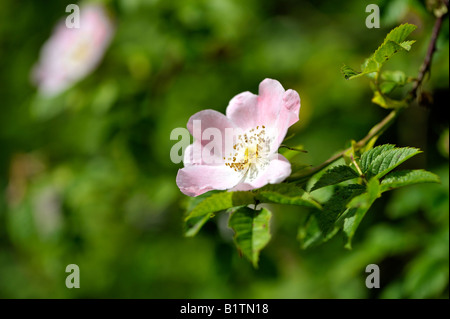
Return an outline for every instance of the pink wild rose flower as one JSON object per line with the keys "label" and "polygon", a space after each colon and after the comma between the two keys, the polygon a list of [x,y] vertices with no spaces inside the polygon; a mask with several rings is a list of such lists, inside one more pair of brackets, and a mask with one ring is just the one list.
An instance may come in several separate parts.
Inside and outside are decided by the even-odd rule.
{"label": "pink wild rose flower", "polygon": [[100,4],[88,4],[80,8],[80,28],[67,28],[65,18],[60,21],[54,29],[53,33],[41,49],[39,62],[34,66],[31,74],[33,83],[37,86],[40,93],[46,96],[54,96],[64,91],[93,71],[100,62],[112,38],[114,31],[114,27],[105,10]]}
{"label": "pink wild rose flower", "polygon": [[[293,90],[285,90],[278,81],[271,79],[264,79],[259,86],[259,96],[248,92],[240,93],[231,100],[226,110],[226,116],[219,112],[212,110],[203,110],[193,115],[187,123],[187,127],[195,141],[185,149],[184,158],[184,167],[178,171],[176,182],[181,191],[188,196],[197,196],[211,190],[220,190],[243,191],[260,188],[268,184],[276,184],[285,180],[291,174],[291,166],[288,160],[278,153],[278,149],[286,135],[288,128],[299,120],[300,102],[299,94]],[[208,146],[214,140],[210,137],[215,131],[219,133],[220,140],[216,142],[216,149],[212,148],[213,154]],[[230,132],[234,133],[230,141]]]}

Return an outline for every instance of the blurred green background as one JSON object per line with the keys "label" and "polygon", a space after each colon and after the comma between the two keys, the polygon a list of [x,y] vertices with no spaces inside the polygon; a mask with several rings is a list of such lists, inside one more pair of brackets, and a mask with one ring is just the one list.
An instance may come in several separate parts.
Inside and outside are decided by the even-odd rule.
{"label": "blurred green background", "polygon": [[[360,138],[388,113],[370,102],[371,94],[367,79],[345,81],[339,70],[343,63],[356,67],[380,44],[390,29],[403,22],[415,23],[418,28],[410,38],[418,40],[411,52],[398,54],[387,65],[387,69],[400,69],[410,76],[416,76],[426,51],[434,21],[423,2],[418,0],[365,1],[223,0],[127,0],[103,1],[116,19],[116,34],[100,65],[93,73],[64,93],[52,99],[41,98],[30,82],[30,70],[39,57],[39,51],[59,19],[66,17],[65,8],[71,1],[5,1],[0,3],[0,298],[449,298],[449,196],[448,120],[444,110],[449,92],[449,26],[445,20],[432,68],[432,76],[425,86],[435,102],[428,108],[413,105],[378,142],[421,148],[425,152],[407,163],[406,167],[427,169],[441,176],[442,184],[419,185],[395,191],[379,199],[368,213],[355,237],[352,251],[345,250],[340,236],[321,246],[306,250],[300,250],[297,234],[309,211],[305,209],[273,205],[272,240],[261,254],[259,269],[253,269],[250,263],[238,255],[224,214],[219,214],[206,225],[195,238],[183,238],[182,231],[185,198],[175,185],[175,175],[182,164],[173,164],[168,155],[174,142],[169,139],[171,129],[185,126],[189,117],[199,110],[210,108],[223,112],[232,96],[247,90],[257,93],[258,83],[267,77],[279,80],[285,88],[297,89],[302,100],[299,122],[290,129],[297,136],[290,142],[302,144],[308,153],[302,155],[306,164],[316,165],[349,144],[350,140]],[[381,289],[365,288],[365,266],[372,263],[379,264],[381,271]],[[381,29],[367,29],[365,8],[368,3],[377,3],[381,10]],[[80,266],[80,289],[67,289],[65,267],[72,262]]]}

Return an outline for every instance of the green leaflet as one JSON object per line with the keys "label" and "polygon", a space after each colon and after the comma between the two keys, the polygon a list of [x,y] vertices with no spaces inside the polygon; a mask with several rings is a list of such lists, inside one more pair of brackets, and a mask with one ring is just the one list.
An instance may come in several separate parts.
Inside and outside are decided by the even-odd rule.
{"label": "green leaflet", "polygon": [[314,211],[310,216],[304,225],[299,228],[298,237],[299,240],[303,249],[325,242],[334,236],[338,231],[341,226],[338,222],[339,218],[346,209],[346,206],[352,198],[361,194],[365,191],[365,187],[358,184],[351,184],[343,187],[338,187],[329,200],[323,204],[323,210]]}
{"label": "green leaflet", "polygon": [[192,209],[186,218],[186,220],[195,217],[203,216],[205,214],[212,213],[223,210],[233,207],[251,204],[254,203],[254,195],[250,192],[221,192],[213,194],[202,201]]}
{"label": "green leaflet", "polygon": [[341,72],[347,80],[353,79],[364,75],[368,75],[375,72],[379,72],[385,62],[389,60],[392,56],[401,51],[409,51],[415,40],[405,41],[409,34],[415,30],[417,26],[410,24],[402,24],[391,31],[385,38],[383,42],[371,56],[367,59],[365,61],[361,68],[361,72],[356,71],[346,65],[341,68]]}
{"label": "green leaflet", "polygon": [[280,183],[282,184],[270,184],[264,187],[257,191],[255,198],[262,203],[270,203],[283,204],[303,206],[316,208],[321,209],[321,205],[309,196],[309,194],[294,184]]}
{"label": "green leaflet", "polygon": [[[389,109],[396,109],[400,108],[405,107],[407,106],[407,102],[403,100],[398,100],[392,99],[384,95],[384,93],[379,91],[375,91],[373,97],[371,101],[376,104],[384,108]],[[394,86],[393,86],[392,82],[383,82],[381,90],[387,91],[391,91],[396,87]]]}
{"label": "green leaflet", "polygon": [[395,148],[395,145],[389,144],[385,144],[376,147],[363,153],[361,156],[360,161],[360,166],[364,174],[368,171],[369,167],[373,160],[381,154],[385,152],[394,148]]}
{"label": "green leaflet", "polygon": [[418,169],[420,170],[407,170],[399,171],[391,173],[384,178],[381,183],[381,192],[383,192],[402,187],[419,183],[439,183],[440,181],[438,176],[430,172],[424,170]]}
{"label": "green leaflet", "polygon": [[331,197],[323,206],[323,211],[317,211],[316,215],[319,227],[324,237],[326,237],[334,228],[339,217],[346,209],[347,204],[356,196],[360,195],[365,191],[365,187],[361,185],[357,184],[352,184],[342,187],[338,187]]}
{"label": "green leaflet", "polygon": [[341,182],[356,178],[360,175],[347,165],[340,165],[331,168],[324,173],[314,185],[311,190],[311,192],[318,189],[326,186],[333,185],[337,184]]}
{"label": "green leaflet", "polygon": [[254,267],[256,268],[258,264],[259,256],[260,251],[265,247],[270,240],[271,237],[270,232],[270,220],[272,215],[270,211],[266,209],[254,210],[247,207],[242,207],[235,210],[230,216],[229,223],[229,227],[233,229],[235,233],[234,240],[238,249],[247,259],[251,261]]}
{"label": "green leaflet", "polygon": [[405,147],[403,148],[397,148],[391,149],[382,153],[375,158],[370,165],[367,171],[369,173],[373,176],[376,176],[377,178],[381,178],[408,159],[422,152],[416,148]]}

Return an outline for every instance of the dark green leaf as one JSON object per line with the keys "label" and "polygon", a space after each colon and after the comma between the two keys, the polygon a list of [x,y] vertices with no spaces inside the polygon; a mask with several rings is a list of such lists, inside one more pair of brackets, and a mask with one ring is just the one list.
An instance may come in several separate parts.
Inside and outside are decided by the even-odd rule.
{"label": "dark green leaf", "polygon": [[382,153],[375,158],[370,165],[368,171],[370,174],[379,178],[383,177],[385,175],[408,159],[422,152],[416,148],[404,147],[406,148],[395,148]]}
{"label": "dark green leaf", "polygon": [[361,194],[365,191],[365,187],[361,185],[357,184],[352,184],[342,187],[337,187],[335,191],[331,197],[323,206],[323,210],[317,211],[316,215],[319,227],[324,237],[327,237],[328,234],[333,231],[336,222],[341,214],[346,210],[346,206],[352,198]]}
{"label": "dark green leaf", "polygon": [[364,152],[361,156],[360,162],[361,170],[365,173],[368,171],[369,167],[373,160],[381,154],[389,150],[394,149],[395,146],[391,144],[385,144],[376,147],[366,152]]}

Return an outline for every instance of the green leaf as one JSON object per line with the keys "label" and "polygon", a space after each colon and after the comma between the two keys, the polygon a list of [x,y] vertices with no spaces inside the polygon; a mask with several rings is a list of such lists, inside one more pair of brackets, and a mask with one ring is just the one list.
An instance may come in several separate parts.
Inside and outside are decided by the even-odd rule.
{"label": "green leaf", "polygon": [[409,51],[410,51],[410,50],[412,46],[416,41],[415,40],[411,40],[409,41],[405,41],[400,43],[400,45],[404,50]]}
{"label": "green leaf", "polygon": [[395,54],[400,51],[404,49],[401,45],[395,42],[391,41],[386,41],[376,50],[371,58],[372,60],[376,62],[378,66],[378,71],[381,67],[381,66]]}
{"label": "green leaf", "polygon": [[192,237],[196,235],[200,230],[205,223],[214,215],[208,213],[201,216],[193,217],[192,217],[186,220],[184,224],[184,236],[188,237]]}
{"label": "green leaf", "polygon": [[254,203],[254,195],[250,192],[245,192],[240,191],[236,192],[224,192],[216,193],[208,197],[202,201],[192,209],[186,218],[186,220],[195,217],[202,216],[209,213],[213,214],[212,213],[223,210],[233,207],[251,204]]}
{"label": "green leaf", "polygon": [[358,72],[346,65],[343,65],[341,68],[341,72],[344,76],[346,80],[350,80],[358,77],[364,75],[362,72]]}
{"label": "green leaf", "polygon": [[345,246],[347,249],[351,249],[351,242],[356,231],[366,213],[369,209],[375,200],[379,197],[381,193],[380,184],[377,178],[373,177],[367,185],[367,191],[360,195],[355,197],[348,203],[347,207],[347,211],[343,214],[342,218],[344,221],[343,231],[347,238],[347,241]]}
{"label": "green leaf", "polygon": [[408,159],[422,152],[416,148],[404,147],[406,148],[397,148],[391,149],[377,156],[372,162],[369,167],[368,172],[372,175],[378,178],[382,177],[401,164]]}
{"label": "green leaf", "polygon": [[360,166],[364,174],[368,171],[369,167],[373,160],[381,154],[387,152],[387,151],[395,148],[395,145],[389,144],[385,144],[376,147],[368,151],[363,153],[361,156],[360,162]]}
{"label": "green leaf", "polygon": [[410,185],[421,183],[439,183],[440,181],[438,176],[430,172],[421,169],[419,170],[409,170],[399,171],[391,173],[384,178],[381,183],[381,192],[383,192],[394,189]]}
{"label": "green leaf", "polygon": [[262,188],[256,192],[255,198],[262,203],[269,203],[282,204],[303,206],[316,208],[321,209],[321,205],[309,196],[309,194],[294,184],[280,183],[282,184],[270,184]]}
{"label": "green leaf", "polygon": [[409,24],[403,24],[390,31],[390,32],[386,37],[384,41],[380,46],[374,53],[370,59],[375,61],[378,65],[378,71],[382,65],[396,53],[403,50],[409,51],[412,44],[416,41],[405,41],[408,36],[417,28],[415,25]]}
{"label": "green leaf", "polygon": [[385,42],[390,41],[392,41],[396,43],[401,43],[406,40],[406,38],[418,27],[412,24],[405,23],[397,27],[390,31],[390,33],[386,36],[385,41]]}
{"label": "green leaf", "polygon": [[185,222],[184,228],[185,232],[185,236],[190,237],[195,236],[204,224],[212,217],[215,212],[221,211],[233,207],[251,204],[255,202],[254,195],[252,192],[214,192],[211,194],[205,194],[193,199],[188,208],[188,213]]}
{"label": "green leaf", "polygon": [[257,267],[259,258],[259,253],[267,244],[270,240],[271,237],[270,232],[270,225],[271,213],[268,209],[254,210],[247,207],[242,207],[235,210],[230,216],[229,223],[229,227],[233,229],[235,233],[234,240],[238,249],[246,258],[250,260],[255,268]]}
{"label": "green leaf", "polygon": [[325,242],[332,238],[339,230],[342,225],[337,222],[342,213],[346,211],[346,206],[353,197],[357,196],[365,191],[365,187],[358,184],[352,184],[342,187],[337,187],[336,190],[331,197],[323,206],[323,210],[314,211],[308,218],[304,224],[299,228],[297,237],[300,242],[302,250]]}
{"label": "green leaf", "polygon": [[356,78],[365,75],[369,75],[375,72],[379,72],[385,62],[391,58],[396,53],[404,50],[409,51],[415,40],[405,41],[409,34],[416,29],[416,26],[411,24],[402,24],[391,31],[386,37],[383,42],[371,56],[367,59],[365,61],[362,67],[362,71],[358,72],[345,65],[341,69],[341,71],[347,80]]}
{"label": "green leaf", "polygon": [[360,175],[347,165],[340,165],[331,168],[324,173],[320,178],[314,185],[311,190],[311,192],[318,189],[326,186],[333,185],[337,184],[341,182],[356,178]]}

